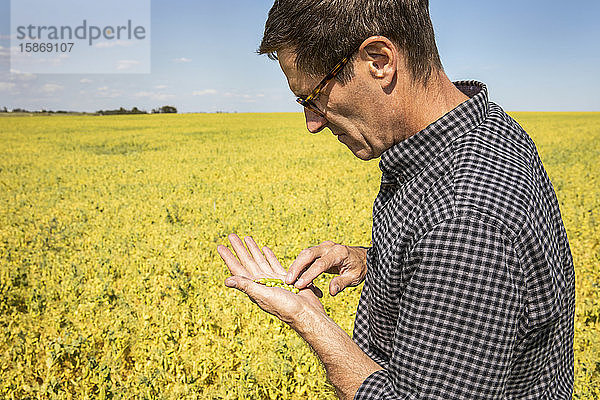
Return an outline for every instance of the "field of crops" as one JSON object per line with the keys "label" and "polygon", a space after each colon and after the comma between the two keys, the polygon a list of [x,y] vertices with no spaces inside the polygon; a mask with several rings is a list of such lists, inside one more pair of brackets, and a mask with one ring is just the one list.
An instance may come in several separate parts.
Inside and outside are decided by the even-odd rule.
{"label": "field of crops", "polygon": [[[345,244],[369,245],[372,203],[379,187],[380,172],[376,161],[360,162],[330,134],[310,135],[305,130],[301,114],[196,114],[192,115],[98,116],[0,116],[0,399],[335,399],[318,359],[292,330],[251,303],[244,295],[223,285],[228,272],[216,251],[217,244],[226,244],[227,233],[251,234],[260,245],[269,245],[286,266],[302,249],[329,239]],[[534,139],[558,195],[575,262],[577,301],[575,328],[575,399],[600,399],[600,113],[513,113]],[[331,316],[350,334],[361,286],[332,298],[326,294],[324,304]],[[319,278],[322,289],[326,278]]]}

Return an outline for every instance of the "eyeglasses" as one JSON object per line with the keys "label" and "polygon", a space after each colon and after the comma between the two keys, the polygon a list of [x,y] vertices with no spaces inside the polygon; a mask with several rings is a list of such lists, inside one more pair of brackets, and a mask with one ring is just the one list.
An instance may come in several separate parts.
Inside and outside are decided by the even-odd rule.
{"label": "eyeglasses", "polygon": [[339,73],[349,61],[351,55],[348,55],[341,60],[323,79],[313,90],[310,95],[304,98],[299,96],[296,100],[297,102],[306,108],[324,118],[325,118],[325,114],[320,110],[313,100],[318,96],[321,91],[329,81],[339,74]]}

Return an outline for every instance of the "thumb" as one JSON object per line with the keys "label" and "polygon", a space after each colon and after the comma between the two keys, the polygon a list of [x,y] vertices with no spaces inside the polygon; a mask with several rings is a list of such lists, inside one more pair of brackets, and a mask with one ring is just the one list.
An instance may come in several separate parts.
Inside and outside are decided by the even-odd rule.
{"label": "thumb", "polygon": [[331,295],[334,296],[352,284],[354,279],[349,276],[341,275],[332,279],[329,286],[329,290]]}
{"label": "thumb", "polygon": [[228,287],[237,289],[247,295],[254,302],[259,299],[263,299],[268,296],[270,291],[268,287],[254,282],[254,280],[247,277],[238,275],[234,275],[227,278],[224,283]]}
{"label": "thumb", "polygon": [[245,277],[241,276],[230,276],[224,282],[227,287],[234,288],[246,293],[248,289],[248,287],[253,281]]}
{"label": "thumb", "polygon": [[233,288],[237,288],[237,281],[234,276],[231,276],[226,279],[224,283],[227,287]]}

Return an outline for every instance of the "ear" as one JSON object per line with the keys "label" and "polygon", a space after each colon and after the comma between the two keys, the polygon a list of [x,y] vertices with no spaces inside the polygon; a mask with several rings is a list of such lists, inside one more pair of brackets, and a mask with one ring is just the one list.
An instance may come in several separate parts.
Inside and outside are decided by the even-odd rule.
{"label": "ear", "polygon": [[370,75],[375,79],[379,80],[379,83],[383,89],[389,89],[393,84],[396,78],[398,61],[400,56],[394,44],[387,38],[383,36],[373,36],[366,39],[361,45],[359,49],[360,57],[367,62]]}

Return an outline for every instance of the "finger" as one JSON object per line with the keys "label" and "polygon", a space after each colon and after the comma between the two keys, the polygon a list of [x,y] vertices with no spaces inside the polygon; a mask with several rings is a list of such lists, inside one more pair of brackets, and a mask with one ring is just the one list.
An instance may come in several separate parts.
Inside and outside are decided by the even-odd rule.
{"label": "finger", "polygon": [[295,283],[295,286],[300,289],[304,288],[311,283],[314,279],[325,271],[329,270],[335,260],[331,255],[327,255],[320,258],[313,262],[308,269],[304,270],[299,276]]}
{"label": "finger", "polygon": [[280,313],[282,305],[292,300],[299,301],[294,294],[284,289],[275,287],[269,287],[256,283],[249,279],[238,276],[233,276],[225,279],[225,285],[232,288],[235,288],[245,293],[249,298],[252,301],[265,311],[276,316],[285,322],[291,322],[292,318],[286,317]]}
{"label": "finger", "polygon": [[287,284],[293,284],[301,273],[318,258],[324,253],[324,249],[319,246],[315,246],[301,251],[288,270],[287,275],[285,280]]}
{"label": "finger", "polygon": [[265,246],[262,249],[265,256],[267,260],[273,269],[276,274],[281,276],[286,274],[286,270],[285,269],[278,260],[274,253],[269,247]]}
{"label": "finger", "polygon": [[268,291],[266,291],[267,287],[254,282],[253,280],[245,277],[239,276],[230,276],[225,281],[225,285],[231,288],[235,288],[245,293],[249,296],[251,300],[255,302],[258,300],[268,296]]}
{"label": "finger", "polygon": [[251,273],[244,267],[227,247],[222,245],[217,246],[217,251],[227,266],[232,275],[237,276],[241,276],[250,277]]}
{"label": "finger", "polygon": [[228,238],[234,250],[242,265],[254,276],[260,275],[260,271],[257,264],[248,252],[244,244],[239,237],[235,234],[229,234]]}
{"label": "finger", "polygon": [[256,263],[262,270],[262,272],[269,276],[273,274],[273,269],[270,264],[265,257],[252,237],[246,236],[244,240],[253,258]]}
{"label": "finger", "polygon": [[345,289],[346,287],[351,286],[356,286],[359,280],[358,277],[353,276],[347,274],[343,275],[337,276],[331,280],[329,287],[329,291],[332,296],[334,296]]}

